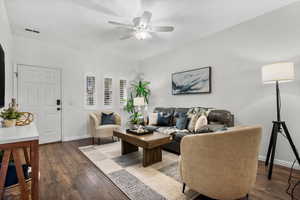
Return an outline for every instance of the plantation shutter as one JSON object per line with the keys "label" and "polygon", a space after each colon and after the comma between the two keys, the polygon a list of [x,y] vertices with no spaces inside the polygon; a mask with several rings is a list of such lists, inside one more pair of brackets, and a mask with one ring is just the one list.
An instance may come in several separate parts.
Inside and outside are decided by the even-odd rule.
{"label": "plantation shutter", "polygon": [[105,106],[109,106],[112,105],[112,78],[104,78],[104,104]]}
{"label": "plantation shutter", "polygon": [[86,75],[86,79],[85,88],[86,86],[85,91],[86,89],[85,96],[85,105],[88,106],[95,106],[96,104],[96,77],[92,75]]}
{"label": "plantation shutter", "polygon": [[120,80],[120,92],[119,90],[120,94],[120,98],[119,101],[120,99],[120,104],[123,105],[124,105],[127,99],[127,89],[126,91],[127,87],[127,81],[125,80]]}

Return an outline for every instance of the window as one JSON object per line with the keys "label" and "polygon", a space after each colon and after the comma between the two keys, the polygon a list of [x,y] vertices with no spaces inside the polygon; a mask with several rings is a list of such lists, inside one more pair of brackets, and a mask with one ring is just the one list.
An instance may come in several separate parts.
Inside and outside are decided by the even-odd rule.
{"label": "window", "polygon": [[107,106],[111,106],[112,104],[112,78],[104,78],[104,105]]}
{"label": "window", "polygon": [[120,104],[123,105],[124,105],[127,99],[127,80],[120,80],[120,92],[119,90],[120,94]]}
{"label": "window", "polygon": [[94,75],[90,74],[86,74],[85,79],[85,103],[86,107],[91,107],[96,106],[96,77]]}

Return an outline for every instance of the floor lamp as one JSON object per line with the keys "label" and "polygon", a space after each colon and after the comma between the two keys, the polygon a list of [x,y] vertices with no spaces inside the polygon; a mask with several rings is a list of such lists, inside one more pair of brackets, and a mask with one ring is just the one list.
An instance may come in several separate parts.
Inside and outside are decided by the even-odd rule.
{"label": "floor lamp", "polygon": [[299,164],[300,164],[300,160],[298,152],[291,137],[287,127],[285,121],[281,121],[281,101],[280,94],[279,83],[286,82],[294,80],[294,63],[285,62],[283,63],[277,63],[263,66],[262,71],[262,77],[265,84],[271,83],[275,83],[276,87],[276,96],[277,116],[277,120],[273,122],[273,126],[268,149],[265,165],[269,167],[268,179],[271,180],[275,155],[277,139],[278,133],[282,133],[287,139]]}

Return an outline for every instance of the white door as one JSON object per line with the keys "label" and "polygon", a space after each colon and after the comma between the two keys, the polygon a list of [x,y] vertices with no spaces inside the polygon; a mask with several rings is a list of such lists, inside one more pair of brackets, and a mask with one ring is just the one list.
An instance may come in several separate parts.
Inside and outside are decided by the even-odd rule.
{"label": "white door", "polygon": [[23,65],[17,65],[17,92],[18,103],[21,111],[28,112],[33,112],[35,120],[33,121],[36,123],[40,136],[40,143],[48,143],[52,142],[61,141],[61,75],[61,71],[58,69],[39,67]]}

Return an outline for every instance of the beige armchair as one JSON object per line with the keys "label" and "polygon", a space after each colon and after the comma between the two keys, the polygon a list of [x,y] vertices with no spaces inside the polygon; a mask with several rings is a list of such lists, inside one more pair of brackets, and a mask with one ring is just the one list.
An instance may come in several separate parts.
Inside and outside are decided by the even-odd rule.
{"label": "beige armchair", "polygon": [[95,140],[97,137],[100,141],[100,138],[108,137],[112,137],[113,140],[113,130],[117,129],[121,127],[121,118],[119,114],[115,112],[113,112],[115,117],[115,120],[116,124],[108,125],[100,125],[101,119],[101,113],[113,113],[109,111],[99,111],[97,112],[93,112],[89,114],[90,120],[90,126],[91,132],[93,139],[93,144],[95,144]]}
{"label": "beige armchair", "polygon": [[233,200],[242,198],[246,196],[248,197],[249,192],[255,183],[257,171],[259,150],[261,140],[262,128],[259,126],[253,126],[249,127],[238,127],[224,132],[204,134],[185,136],[181,143],[181,156],[179,164],[179,168],[183,183],[183,193],[186,185],[191,189],[211,198],[223,200]]}

